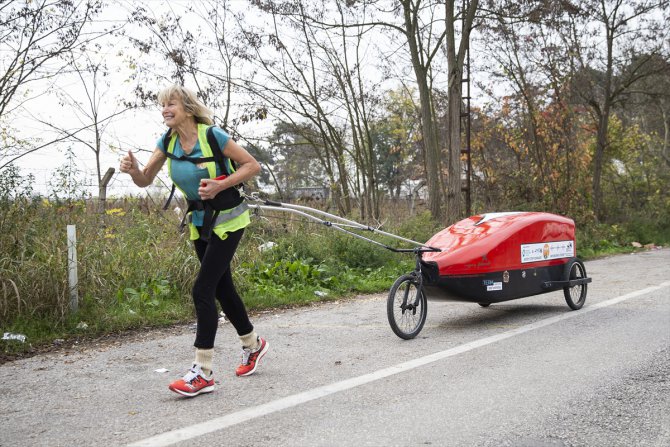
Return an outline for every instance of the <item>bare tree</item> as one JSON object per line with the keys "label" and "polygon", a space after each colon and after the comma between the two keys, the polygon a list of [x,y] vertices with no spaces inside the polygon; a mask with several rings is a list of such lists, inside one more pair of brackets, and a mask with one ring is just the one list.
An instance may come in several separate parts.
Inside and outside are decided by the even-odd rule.
{"label": "bare tree", "polygon": [[[440,26],[439,10],[443,5],[440,1],[402,0],[395,2],[372,0],[357,2],[343,2],[354,12],[362,10],[374,10],[376,15],[368,17],[362,14],[359,19],[345,25],[334,22],[328,18],[312,17],[312,21],[328,28],[339,28],[344,26],[354,28],[377,28],[403,36],[401,48],[386,49],[395,55],[390,58],[397,64],[397,53],[407,50],[419,93],[422,130],[425,154],[425,170],[429,195],[429,207],[433,215],[438,219],[443,216],[442,196],[443,192],[442,164],[437,121],[432,93],[432,64],[446,35],[446,30]],[[389,40],[395,43],[395,36]]]}
{"label": "bare tree", "polygon": [[[493,71],[494,75],[509,82],[523,111],[521,136],[528,140],[528,147],[532,161],[530,177],[536,179],[536,196],[540,197],[551,191],[547,196],[555,200],[555,189],[549,174],[550,164],[546,142],[543,140],[540,119],[543,104],[549,103],[548,92],[553,85],[556,101],[563,84],[556,80],[556,72],[552,64],[554,64],[552,46],[547,40],[545,27],[552,22],[549,11],[544,11],[541,4],[512,5],[504,3],[497,5],[499,9],[495,10],[488,22],[484,35],[491,59],[496,61],[499,67]],[[537,57],[539,45],[542,45],[541,55],[545,57]],[[560,47],[558,51],[567,54],[568,50]]]}
{"label": "bare tree", "polygon": [[[254,59],[261,69],[259,73],[260,79],[246,82],[251,92],[270,109],[276,118],[291,126],[296,132],[305,131],[301,136],[315,151],[314,155],[320,162],[329,180],[336,205],[340,212],[347,214],[352,210],[352,188],[348,164],[351,155],[354,159],[363,153],[360,146],[354,147],[358,154],[350,152],[348,141],[349,134],[354,128],[356,144],[366,144],[364,132],[359,131],[363,109],[360,104],[354,105],[355,100],[360,100],[359,90],[354,84],[357,75],[352,76],[350,64],[341,58],[341,53],[347,51],[346,44],[339,45],[320,32],[315,16],[317,12],[313,9],[309,11],[303,1],[292,4],[277,2],[255,2],[260,10],[269,14],[271,33],[246,26],[247,44],[258,52]],[[344,116],[338,110],[346,110]]]}
{"label": "bare tree", "polygon": [[365,63],[364,54],[370,52],[370,45],[363,40],[367,26],[347,27],[348,22],[352,19],[345,16],[348,11],[341,4],[337,3],[337,12],[339,16],[341,27],[333,30],[335,35],[327,33],[325,38],[317,43],[324,55],[328,73],[333,77],[339,89],[336,94],[346,113],[347,125],[352,148],[350,152],[357,171],[355,189],[361,198],[360,215],[363,220],[369,217],[376,219],[380,218],[379,197],[375,150],[372,134],[372,117],[376,112],[378,92],[377,81],[371,81],[366,73],[369,66]]}
{"label": "bare tree", "polygon": [[[81,75],[80,69],[71,65],[75,54],[85,54],[91,46],[97,46],[95,42],[118,31],[124,25],[117,23],[94,23],[105,5],[102,0],[65,1],[61,0],[41,0],[37,1],[0,1],[0,51],[3,55],[0,71],[0,119],[26,113],[34,117],[29,111],[29,102],[40,96],[51,94],[57,89],[57,81],[64,76]],[[62,129],[56,137],[50,138],[41,137],[19,140],[15,137],[0,147],[1,170],[18,159],[36,151],[69,140],[80,138],[82,133],[96,125],[88,123],[78,128]]]}
{"label": "bare tree", "polygon": [[442,200],[443,194],[442,161],[437,121],[430,82],[432,64],[447,34],[446,28],[440,28],[435,32],[437,11],[441,2],[428,2],[424,3],[420,0],[399,0],[403,21],[402,25],[390,23],[382,23],[382,25],[398,30],[406,39],[415,76],[420,100],[421,120],[425,151],[426,178],[429,195],[429,208],[434,218],[441,221],[445,215]]}
{"label": "bare tree", "polygon": [[96,179],[100,191],[102,191],[104,175],[102,171],[101,158],[106,133],[109,125],[122,115],[135,107],[131,105],[124,105],[119,98],[110,98],[111,88],[109,77],[110,73],[107,64],[108,53],[100,52],[101,47],[96,46],[96,51],[89,49],[76,59],[73,55],[68,65],[76,77],[77,83],[73,85],[68,85],[67,89],[57,88],[56,93],[62,106],[71,111],[68,115],[67,124],[58,123],[53,120],[45,120],[37,116],[33,116],[34,120],[41,123],[55,132],[59,139],[75,143],[92,151],[95,158]]}
{"label": "bare tree", "polygon": [[[210,1],[205,8],[195,10],[191,6],[184,10],[174,10],[175,6],[167,4],[168,11],[158,14],[144,5],[134,5],[130,15],[130,23],[145,32],[128,34],[129,41],[141,52],[132,62],[139,67],[142,77],[137,79],[136,98],[141,105],[155,102],[158,91],[168,84],[175,83],[192,86],[204,102],[216,112],[220,126],[228,127],[231,104],[230,97],[234,84],[232,71],[234,60],[227,48],[231,39],[223,33],[228,7],[228,1]],[[202,18],[196,24],[184,22],[193,17]]]}
{"label": "bare tree", "polygon": [[[668,0],[589,0],[581,3],[580,7],[597,23],[604,38],[604,47],[588,42],[583,42],[585,49],[579,53],[575,61],[579,70],[579,80],[575,83],[575,87],[592,112],[597,127],[596,145],[593,161],[592,182],[593,206],[597,219],[603,219],[606,214],[603,205],[601,183],[603,168],[609,143],[608,132],[610,119],[613,109],[633,86],[653,72],[645,68],[661,50],[663,42],[658,40],[658,32],[663,30],[649,24],[653,13],[668,8]],[[624,71],[631,54],[643,54],[631,68]]]}
{"label": "bare tree", "polygon": [[130,40],[143,54],[132,62],[139,67],[136,92],[140,104],[154,103],[158,91],[167,84],[176,83],[194,88],[200,97],[215,112],[214,121],[226,130],[236,139],[243,139],[246,145],[260,154],[261,149],[248,137],[242,134],[239,128],[242,124],[267,118],[266,107],[247,100],[247,82],[251,80],[256,69],[251,59],[254,53],[253,45],[247,46],[247,37],[238,24],[245,22],[244,13],[240,8],[233,8],[231,0],[203,0],[198,7],[187,3],[184,9],[176,9],[177,5],[167,4],[169,11],[158,15],[147,6],[133,4],[130,22],[149,34],[138,33],[139,37],[128,36]]}
{"label": "bare tree", "polygon": [[23,1],[13,1],[2,0],[0,4],[0,51],[3,55],[0,71],[0,117],[30,99],[30,94],[16,105],[13,102],[18,92],[27,90],[31,83],[55,77],[67,67],[62,58],[75,48],[83,46],[101,34],[83,35],[84,28],[100,10],[102,3],[98,0],[89,0],[77,2],[57,0]]}
{"label": "bare tree", "polygon": [[[436,219],[443,219],[445,210],[443,199],[445,197],[450,220],[458,218],[461,213],[461,188],[460,143],[461,133],[460,124],[462,95],[461,86],[464,58],[469,45],[469,38],[478,4],[477,0],[468,3],[464,11],[456,12],[455,1],[409,0],[400,0],[396,2],[374,1],[346,3],[353,9],[368,6],[377,10],[379,17],[366,20],[348,26],[363,26],[376,27],[398,33],[403,37],[403,44],[407,51],[419,94],[420,113],[425,154],[425,166],[426,180],[429,196],[429,208]],[[449,125],[448,136],[450,154],[448,158],[449,174],[449,187],[447,192],[444,182],[443,171],[442,146],[434,97],[433,82],[436,72],[433,68],[443,44],[446,48],[448,70],[449,108],[447,112]],[[460,41],[457,45],[455,23],[461,17],[465,18]]]}

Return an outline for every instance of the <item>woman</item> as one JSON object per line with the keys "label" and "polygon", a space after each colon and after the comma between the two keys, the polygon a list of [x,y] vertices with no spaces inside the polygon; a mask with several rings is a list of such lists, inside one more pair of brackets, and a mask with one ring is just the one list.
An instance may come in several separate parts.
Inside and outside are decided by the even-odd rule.
{"label": "woman", "polygon": [[[205,222],[205,212],[196,210],[190,213],[190,232],[201,266],[192,290],[197,319],[197,331],[194,345],[196,349],[194,364],[182,378],[171,383],[168,389],[188,397],[213,391],[215,382],[212,378],[213,348],[218,324],[217,299],[227,317],[235,328],[242,344],[242,362],[235,371],[239,377],[253,374],[268,349],[268,343],[255,332],[244,305],[233,284],[230,264],[245,228],[250,222],[249,213],[244,203],[234,209],[222,211],[215,222]],[[195,162],[177,158],[184,156],[194,159],[212,157],[212,150],[206,136],[207,128],[212,125],[212,112],[199,100],[194,92],[181,86],[174,85],[161,92],[158,97],[165,124],[171,129],[158,140],[156,148],[144,169],[140,169],[137,161],[131,151],[121,159],[120,172],[129,173],[136,186],[145,187],[151,184],[167,159],[171,179],[191,203],[202,203],[215,197],[220,192],[246,181],[260,172],[260,165],[248,152],[231,139],[227,133],[218,127],[211,128],[225,158],[235,162],[239,168],[222,179],[215,179],[223,174],[221,165],[215,161]],[[203,225],[211,229],[211,234],[203,229]]]}

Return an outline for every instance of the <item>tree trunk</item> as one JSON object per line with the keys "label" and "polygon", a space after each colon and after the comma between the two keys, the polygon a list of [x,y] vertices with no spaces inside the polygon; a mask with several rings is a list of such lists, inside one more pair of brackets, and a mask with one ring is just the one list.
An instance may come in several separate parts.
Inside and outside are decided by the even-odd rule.
{"label": "tree trunk", "polygon": [[[433,110],[431,103],[432,99],[426,79],[424,74],[423,82],[419,82],[420,105],[425,158],[426,175],[428,194],[428,201],[429,209],[435,220],[443,220],[443,212],[441,190],[441,159],[434,119]],[[419,75],[417,72],[417,80],[419,80]]]}
{"label": "tree trunk", "polygon": [[609,102],[606,98],[603,111],[599,118],[597,133],[597,139],[593,161],[593,176],[592,181],[593,207],[595,215],[598,221],[603,221],[605,212],[603,208],[603,203],[601,185],[601,181],[604,156],[608,143],[607,139],[608,131],[609,109]]}
{"label": "tree trunk", "polygon": [[670,119],[667,112],[666,112],[665,108],[662,108],[662,113],[664,128],[664,134],[662,152],[662,156],[668,166],[670,167]]}
{"label": "tree trunk", "polygon": [[478,0],[472,0],[467,4],[467,8],[462,13],[464,18],[461,38],[457,48],[455,36],[455,27],[454,0],[449,0],[446,4],[445,12],[446,34],[446,48],[449,73],[448,86],[448,134],[449,154],[447,195],[446,199],[447,209],[447,222],[454,222],[462,218],[461,141],[461,114],[463,69],[466,54],[469,47],[469,38],[478,4]]}
{"label": "tree trunk", "polygon": [[454,222],[458,220],[462,217],[462,205],[461,152],[461,133],[462,71],[456,67],[450,68],[448,95],[448,137],[449,157],[446,204],[447,212],[446,218],[447,222]]}
{"label": "tree trunk", "polygon": [[107,187],[115,171],[115,168],[108,168],[103,178],[99,181],[98,206],[98,212],[104,215],[106,204],[106,197]]}
{"label": "tree trunk", "polygon": [[432,104],[432,95],[428,83],[428,70],[421,60],[421,52],[417,43],[417,29],[412,13],[412,4],[404,0],[403,5],[406,35],[410,51],[411,59],[417,83],[419,94],[423,140],[424,144],[425,162],[429,209],[435,220],[443,220],[443,212],[441,192],[441,159]]}
{"label": "tree trunk", "polygon": [[604,83],[604,90],[602,112],[599,116],[597,134],[597,139],[593,162],[593,177],[592,181],[593,205],[594,212],[597,220],[602,221],[605,216],[605,212],[603,204],[601,185],[601,179],[605,153],[608,143],[608,126],[611,107],[613,101],[612,94],[613,70],[613,46],[615,35],[615,28],[610,26],[608,19],[607,11],[602,9],[602,20],[606,26],[607,52],[607,62]]}

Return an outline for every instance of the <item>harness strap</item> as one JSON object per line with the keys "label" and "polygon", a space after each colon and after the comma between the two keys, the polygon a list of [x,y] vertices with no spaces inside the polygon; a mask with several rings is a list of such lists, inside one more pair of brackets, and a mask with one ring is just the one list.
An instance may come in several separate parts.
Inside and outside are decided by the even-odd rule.
{"label": "harness strap", "polygon": [[168,209],[170,203],[174,195],[176,188],[176,186],[173,182],[169,196],[166,201],[162,209],[164,210],[164,211]]}
{"label": "harness strap", "polygon": [[218,216],[214,220],[213,227],[214,227],[221,223],[226,222],[235,218],[241,215],[249,209],[249,205],[245,202],[241,202],[240,204],[233,208],[228,212],[219,212]]}
{"label": "harness strap", "polygon": [[[187,200],[188,206],[180,225],[180,231],[185,230],[187,215],[191,221],[190,212],[195,211],[204,211],[203,222],[200,238],[207,241],[210,239],[213,228],[219,224],[237,217],[247,210],[249,206],[245,205],[237,187],[243,186],[238,184],[236,187],[231,187],[225,196],[206,201],[198,200]],[[215,162],[224,174],[230,175],[236,170],[233,161],[224,156],[213,131],[213,126],[209,126],[206,130],[205,136],[212,155],[208,157],[189,157],[184,154],[178,157],[168,150],[172,137],[172,132],[168,131],[163,138],[163,144],[165,148],[165,154],[170,160],[186,161],[196,164]],[[165,204],[163,210],[167,209],[174,193],[175,187],[173,182],[172,190]],[[227,209],[228,212],[221,214],[221,209]],[[234,195],[231,201],[230,194]]]}
{"label": "harness strap", "polygon": [[[168,151],[169,145],[172,138],[172,132],[170,128],[163,136],[163,145],[165,149],[165,154],[170,160],[187,161],[194,164],[198,164],[215,161],[226,175],[230,175],[231,173],[229,168],[225,161],[226,159],[222,153],[213,131],[213,126],[209,126],[206,131],[206,138],[213,155],[212,157],[198,157],[200,158],[189,157],[183,154],[179,157]],[[170,194],[163,207],[163,210],[167,210],[172,199],[176,188],[175,184],[173,182]]]}
{"label": "harness strap", "polygon": [[223,213],[219,210],[215,210],[207,201],[197,200],[188,200],[188,208],[184,216],[180,225],[180,231],[183,231],[187,223],[186,221],[187,217],[191,220],[190,211],[204,211],[203,224],[200,235],[200,238],[205,241],[209,241],[213,228],[221,223],[229,221],[243,214],[249,207],[246,202],[242,202],[233,208]]}
{"label": "harness strap", "polygon": [[[219,158],[215,156],[209,157],[198,157],[200,158],[189,157],[185,155],[182,155],[178,157],[172,153],[166,152],[167,157],[173,160],[184,161],[188,161],[194,164],[199,164],[207,162],[211,162],[214,161],[219,162]],[[224,165],[222,160],[219,164],[223,170]],[[223,172],[226,172],[225,168]],[[214,151],[214,148],[211,149]]]}

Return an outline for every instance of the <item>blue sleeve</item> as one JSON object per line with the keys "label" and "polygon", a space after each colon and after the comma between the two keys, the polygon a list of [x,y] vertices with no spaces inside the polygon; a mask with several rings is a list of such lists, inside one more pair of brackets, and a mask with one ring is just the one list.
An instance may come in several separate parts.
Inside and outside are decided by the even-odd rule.
{"label": "blue sleeve", "polygon": [[230,139],[230,135],[224,130],[218,126],[214,126],[213,128],[213,132],[219,146],[222,152]]}

